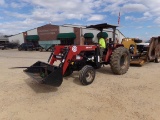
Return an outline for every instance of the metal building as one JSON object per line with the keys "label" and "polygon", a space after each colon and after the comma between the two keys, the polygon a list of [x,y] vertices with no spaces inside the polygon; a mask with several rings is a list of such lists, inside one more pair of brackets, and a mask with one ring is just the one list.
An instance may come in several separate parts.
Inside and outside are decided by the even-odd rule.
{"label": "metal building", "polygon": [[0,44],[3,43],[7,43],[9,41],[7,37],[1,36],[0,37]]}
{"label": "metal building", "polygon": [[[31,40],[35,42],[49,40],[57,40],[57,35],[60,33],[75,33],[76,37],[74,41],[74,44],[79,45],[80,43],[80,36],[85,34],[86,33],[93,33],[94,37],[92,40],[95,42],[98,42],[97,35],[99,32],[98,30],[92,29],[87,29],[83,26],[70,25],[56,26],[58,25],[46,24],[48,25],[40,26],[40,27],[29,30],[28,31],[17,34],[10,37],[9,36],[9,41],[11,42],[15,42],[20,44]],[[125,36],[117,29],[116,32],[116,37],[119,41],[119,44]],[[110,30],[104,30],[108,35],[109,38],[112,38],[112,31]]]}

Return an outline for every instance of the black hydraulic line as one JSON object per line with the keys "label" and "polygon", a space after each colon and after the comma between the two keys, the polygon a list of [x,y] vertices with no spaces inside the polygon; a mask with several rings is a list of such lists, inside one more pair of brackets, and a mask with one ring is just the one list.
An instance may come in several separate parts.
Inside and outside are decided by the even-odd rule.
{"label": "black hydraulic line", "polygon": [[50,55],[50,57],[48,59],[48,64],[53,54],[53,51]]}

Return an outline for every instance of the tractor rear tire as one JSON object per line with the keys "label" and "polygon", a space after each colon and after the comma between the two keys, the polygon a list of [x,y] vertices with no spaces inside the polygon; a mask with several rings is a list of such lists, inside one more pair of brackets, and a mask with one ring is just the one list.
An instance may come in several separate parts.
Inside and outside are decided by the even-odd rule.
{"label": "tractor rear tire", "polygon": [[95,70],[92,66],[86,65],[80,70],[79,77],[79,79],[83,86],[84,85],[88,85],[92,83],[94,81],[96,72],[95,71]]}
{"label": "tractor rear tire", "polygon": [[128,50],[129,49],[127,49],[123,47],[119,47],[115,49],[112,54],[110,59],[110,63],[111,69],[114,74],[120,75],[124,74],[128,71],[130,64],[130,54]]}

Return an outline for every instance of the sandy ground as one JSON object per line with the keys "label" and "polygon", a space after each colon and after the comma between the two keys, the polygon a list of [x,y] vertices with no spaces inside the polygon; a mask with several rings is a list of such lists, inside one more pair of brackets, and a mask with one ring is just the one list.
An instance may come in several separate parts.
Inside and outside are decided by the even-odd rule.
{"label": "sandy ground", "polygon": [[100,69],[96,72],[96,76],[95,80],[91,85],[87,86],[82,86],[78,80],[78,72],[76,72],[69,77],[65,78],[61,86],[58,88],[37,83],[23,72],[23,69],[8,69],[16,66],[29,66],[38,61],[42,61],[46,62],[50,54],[49,52],[29,51],[5,50],[0,50],[0,116],[0,120],[160,120],[160,64],[153,63],[149,63],[142,67],[130,67],[129,71],[124,75],[113,75],[110,69],[109,65],[105,67]]}

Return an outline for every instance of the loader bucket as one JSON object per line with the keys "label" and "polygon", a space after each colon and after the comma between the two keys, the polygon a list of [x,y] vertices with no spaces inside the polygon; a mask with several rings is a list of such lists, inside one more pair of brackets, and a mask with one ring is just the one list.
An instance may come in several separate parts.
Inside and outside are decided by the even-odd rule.
{"label": "loader bucket", "polygon": [[63,80],[62,69],[61,67],[55,66],[42,62],[39,61],[35,63],[31,66],[24,70],[25,73],[33,78],[39,82],[42,83],[49,85],[56,86],[54,87],[59,87],[61,84]]}

